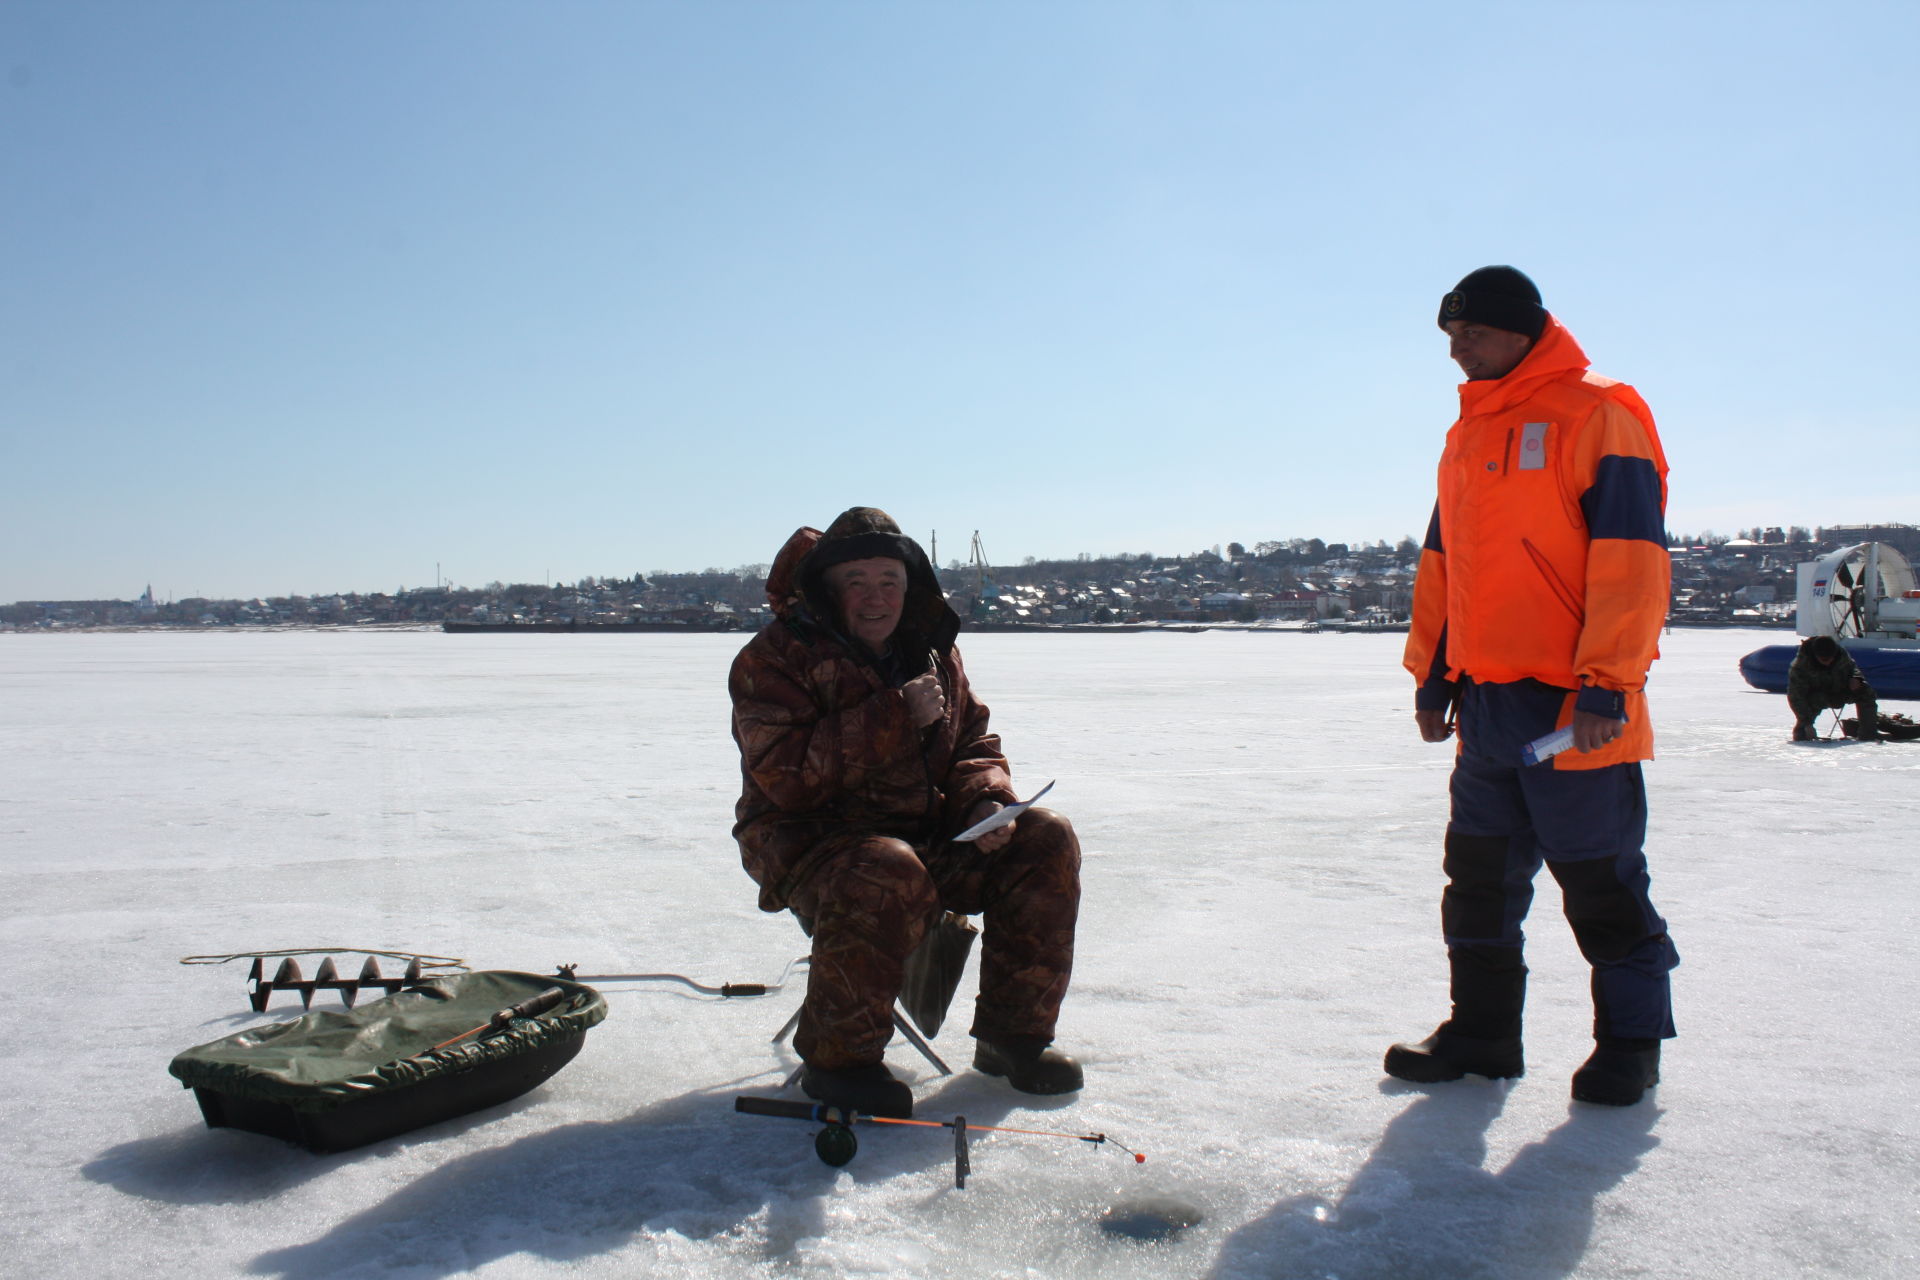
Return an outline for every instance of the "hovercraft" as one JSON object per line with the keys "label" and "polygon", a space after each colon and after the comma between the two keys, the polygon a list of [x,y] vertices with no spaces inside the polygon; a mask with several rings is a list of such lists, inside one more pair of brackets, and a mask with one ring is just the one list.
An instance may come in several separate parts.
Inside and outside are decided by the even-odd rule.
{"label": "hovercraft", "polygon": [[[1897,548],[1881,543],[1861,543],[1835,551],[1819,560],[1798,565],[1796,631],[1801,637],[1832,636],[1844,647],[1881,700],[1920,700],[1920,588],[1913,568]],[[1789,668],[1799,649],[1794,645],[1769,645],[1745,655],[1739,664],[1742,677],[1754,688],[1773,693],[1787,692]]]}

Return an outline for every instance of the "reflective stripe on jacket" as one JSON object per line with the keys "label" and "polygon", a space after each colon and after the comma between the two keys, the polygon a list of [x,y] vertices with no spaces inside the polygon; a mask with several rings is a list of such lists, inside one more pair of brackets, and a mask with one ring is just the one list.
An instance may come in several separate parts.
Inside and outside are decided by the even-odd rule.
{"label": "reflective stripe on jacket", "polygon": [[1421,706],[1434,706],[1460,677],[1495,683],[1532,679],[1569,690],[1559,723],[1569,723],[1575,707],[1628,717],[1627,730],[1612,745],[1590,753],[1566,752],[1554,759],[1555,768],[1593,768],[1651,757],[1653,740],[1642,691],[1668,605],[1670,576],[1664,518],[1667,467],[1650,411],[1632,387],[1587,372],[1588,359],[1565,327],[1550,317],[1546,331],[1516,369],[1503,378],[1460,385],[1461,414],[1450,430],[1438,472],[1438,498],[1419,564],[1405,665],[1422,684]]}

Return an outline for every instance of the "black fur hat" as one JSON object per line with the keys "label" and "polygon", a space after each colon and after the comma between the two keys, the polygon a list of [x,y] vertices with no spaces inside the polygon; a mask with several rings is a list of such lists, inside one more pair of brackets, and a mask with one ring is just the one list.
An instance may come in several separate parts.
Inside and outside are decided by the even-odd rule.
{"label": "black fur hat", "polygon": [[853,560],[882,557],[898,559],[911,568],[926,557],[917,544],[904,534],[890,515],[877,508],[853,507],[840,514],[827,528],[806,562],[807,573],[817,574],[834,565]]}
{"label": "black fur hat", "polygon": [[800,588],[816,621],[829,622],[836,616],[831,593],[825,582],[825,571],[834,565],[856,560],[882,557],[902,560],[907,572],[907,593],[901,621],[902,629],[916,636],[918,641],[943,655],[951,648],[960,626],[958,617],[947,604],[934,568],[922,548],[903,532],[891,516],[878,508],[852,507],[840,514],[827,528],[799,566]]}

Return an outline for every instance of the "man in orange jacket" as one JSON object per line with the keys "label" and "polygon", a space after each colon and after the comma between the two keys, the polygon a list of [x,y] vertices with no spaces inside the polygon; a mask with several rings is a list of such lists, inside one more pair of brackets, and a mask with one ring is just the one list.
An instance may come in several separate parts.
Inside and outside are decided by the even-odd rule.
{"label": "man in orange jacket", "polygon": [[[1421,1083],[1523,1075],[1521,1020],[1526,975],[1521,928],[1543,860],[1561,887],[1566,915],[1592,971],[1595,1049],[1572,1079],[1577,1101],[1630,1106],[1657,1080],[1661,1040],[1674,1036],[1668,974],[1679,958],[1652,903],[1645,857],[1646,798],[1639,762],[1653,755],[1644,686],[1668,603],[1670,574],[1664,523],[1667,467],[1650,411],[1632,387],[1588,373],[1588,359],[1567,329],[1545,310],[1534,282],[1511,266],[1490,266],[1468,274],[1442,301],[1438,322],[1466,379],[1439,468],[1438,498],[1419,564],[1405,664],[1418,682],[1415,717],[1423,740],[1439,743],[1459,732],[1446,841],[1442,921],[1451,971],[1452,1015],[1424,1042],[1392,1045],[1384,1062],[1388,1074]],[[1570,730],[1571,748],[1540,763],[1523,764],[1523,747],[1558,730]]]}

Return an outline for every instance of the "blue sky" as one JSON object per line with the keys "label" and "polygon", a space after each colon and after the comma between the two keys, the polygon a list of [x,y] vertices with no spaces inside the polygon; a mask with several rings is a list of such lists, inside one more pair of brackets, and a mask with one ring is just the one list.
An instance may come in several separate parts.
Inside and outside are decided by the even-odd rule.
{"label": "blue sky", "polygon": [[1271,538],[1392,539],[1422,531],[1456,380],[1433,314],[1457,277],[1491,261],[1525,268],[1604,373],[1636,383],[1656,411],[1673,468],[1669,526],[1687,532],[1769,523],[1920,522],[1920,424],[1910,386],[1920,322],[1920,5],[1896,4],[744,3],[101,3],[8,0],[0,19],[0,599],[245,596],[429,585],[548,580],[765,562],[790,530],[858,503],[883,506],[950,560],[978,528],[993,560],[1196,548]]}

